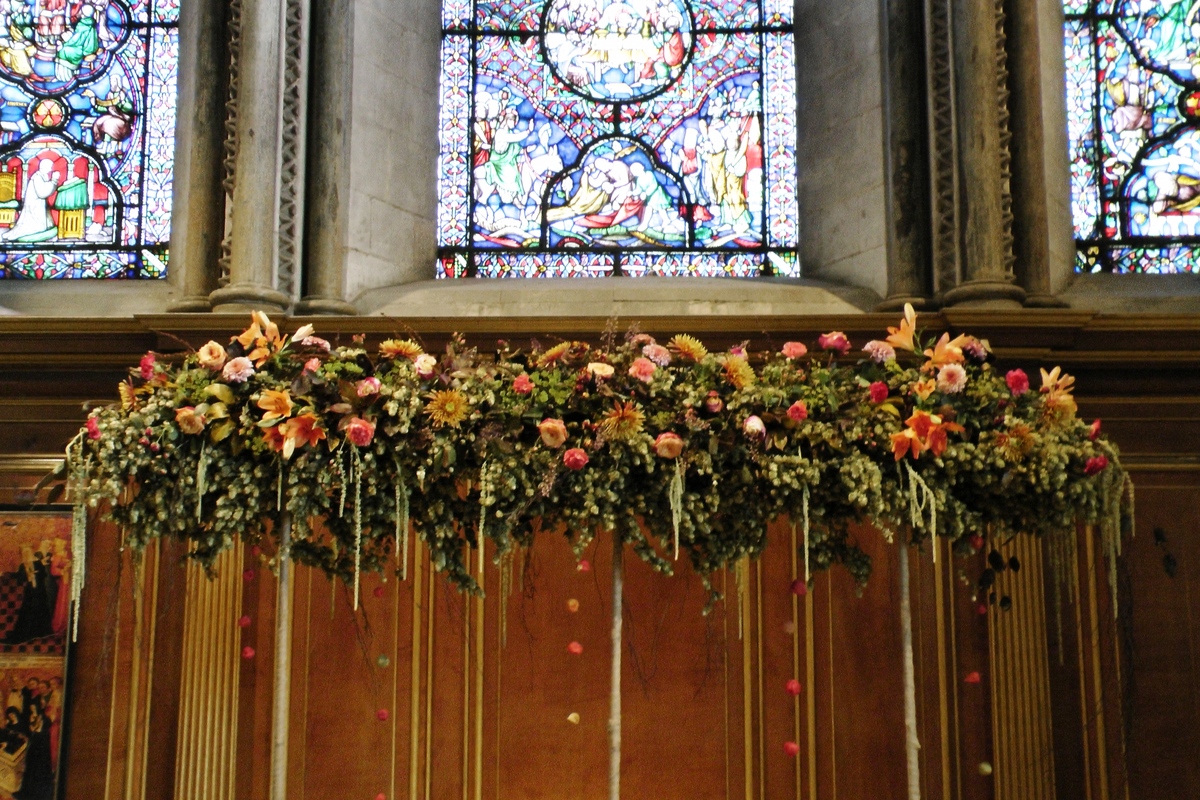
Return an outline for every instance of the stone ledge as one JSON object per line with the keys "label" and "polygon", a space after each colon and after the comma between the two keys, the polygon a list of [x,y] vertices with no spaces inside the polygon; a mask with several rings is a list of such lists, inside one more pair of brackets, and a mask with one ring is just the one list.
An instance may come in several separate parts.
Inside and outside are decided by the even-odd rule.
{"label": "stone ledge", "polygon": [[881,299],[870,290],[805,279],[765,278],[756,279],[643,277],[639,278],[553,279],[490,279],[428,280],[372,290],[355,300],[364,315],[398,317],[543,317],[760,316],[855,315],[869,312]]}
{"label": "stone ledge", "polygon": [[1200,274],[1147,275],[1141,274],[1077,274],[1068,287],[1057,295],[1057,299],[1065,301],[1071,308],[1109,313],[1142,313],[1163,314],[1200,313]]}

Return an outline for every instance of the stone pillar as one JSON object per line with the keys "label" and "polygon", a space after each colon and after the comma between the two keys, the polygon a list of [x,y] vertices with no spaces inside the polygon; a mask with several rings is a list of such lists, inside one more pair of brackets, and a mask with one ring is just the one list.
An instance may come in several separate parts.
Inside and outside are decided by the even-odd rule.
{"label": "stone pillar", "polygon": [[887,214],[885,234],[887,249],[887,297],[879,310],[902,308],[905,303],[925,307],[929,293],[929,203],[921,85],[922,67],[922,31],[921,6],[909,0],[881,0],[881,36],[882,92],[885,136],[884,149]]}
{"label": "stone pillar", "polygon": [[311,80],[309,87],[310,107],[314,110],[309,119],[304,251],[305,274],[303,298],[297,309],[298,313],[325,314],[357,314],[356,308],[345,300],[344,281],[349,242],[350,200],[351,111],[353,80],[353,3],[349,0],[312,0]]}
{"label": "stone pillar", "polygon": [[1024,290],[1014,284],[1009,262],[1011,219],[1006,219],[1009,192],[1007,177],[1007,107],[1001,13],[993,0],[951,0],[952,56],[960,180],[961,246],[962,259],[958,285],[942,294],[943,305],[971,304],[976,306],[1015,307],[1024,299]]}
{"label": "stone pillar", "polygon": [[214,309],[220,311],[238,311],[247,309],[284,310],[290,307],[292,297],[277,289],[279,216],[282,79],[281,72],[285,0],[242,0],[236,131],[235,184],[232,202],[231,256],[228,285],[214,291],[210,296]]}
{"label": "stone pillar", "polygon": [[1015,236],[1014,245],[1016,279],[1027,292],[1025,306],[1044,307],[1066,306],[1065,302],[1054,296],[1073,275],[1075,251],[1071,217],[1063,54],[1063,14],[1061,4],[1024,0],[1010,0],[1007,37],[1011,71],[1012,185]]}
{"label": "stone pillar", "polygon": [[178,121],[176,133],[170,268],[183,277],[180,286],[182,297],[171,304],[171,310],[178,312],[210,311],[209,293],[216,287],[225,208],[221,166],[228,64],[226,6],[225,0],[192,0],[181,5],[179,26]]}

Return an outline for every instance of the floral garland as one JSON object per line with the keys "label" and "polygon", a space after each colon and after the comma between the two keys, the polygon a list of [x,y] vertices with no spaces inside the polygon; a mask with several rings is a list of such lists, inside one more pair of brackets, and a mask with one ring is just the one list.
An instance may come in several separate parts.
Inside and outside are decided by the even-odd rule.
{"label": "floral garland", "polygon": [[608,531],[656,568],[669,573],[682,553],[702,577],[763,551],[768,521],[786,516],[803,526],[805,573],[842,563],[861,584],[870,574],[870,559],[857,545],[853,525],[870,522],[890,541],[897,530],[914,545],[941,535],[962,555],[981,549],[983,533],[1049,535],[1074,530],[1077,522],[1099,523],[1109,551],[1115,551],[1127,481],[1114,444],[1078,418],[1069,375],[1043,369],[1038,392],[1022,370],[995,370],[988,342],[963,335],[924,341],[916,330],[916,313],[907,305],[902,322],[854,358],[849,338],[836,330],[820,337],[815,354],[798,341],[752,358],[743,346],[715,354],[690,335],[677,335],[664,344],[636,331],[598,346],[571,341],[523,353],[503,343],[495,353],[481,353],[457,337],[437,356],[410,339],[388,339],[371,355],[357,336],[350,346],[334,347],[306,325],[288,337],[262,313],[226,346],[214,341],[181,358],[148,355],[119,388],[121,403],[94,410],[68,449],[64,471],[77,504],[103,508],[135,551],[162,535],[189,541],[193,557],[207,564],[237,540],[268,546],[284,511],[292,517],[290,557],[357,584],[361,570],[406,574],[409,529],[429,546],[435,566],[463,589],[478,590],[465,560],[485,537],[495,542],[497,561],[544,531],[563,531],[580,553],[599,531]]}

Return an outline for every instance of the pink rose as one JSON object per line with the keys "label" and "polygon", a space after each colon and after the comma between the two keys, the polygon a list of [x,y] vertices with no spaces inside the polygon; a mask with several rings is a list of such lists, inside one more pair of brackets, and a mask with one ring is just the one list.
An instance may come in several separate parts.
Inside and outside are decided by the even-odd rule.
{"label": "pink rose", "polygon": [[101,437],[101,433],[98,420],[94,417],[89,417],[86,422],[86,428],[89,438],[93,440],[99,440]]}
{"label": "pink rose", "polygon": [[201,433],[205,426],[206,420],[203,414],[197,414],[196,409],[192,406],[186,406],[176,410],[176,422],[182,432],[186,434],[193,435]]}
{"label": "pink rose", "polygon": [[744,433],[751,438],[760,438],[765,435],[766,429],[765,425],[761,419],[755,415],[748,416],[743,424]]}
{"label": "pink rose", "polygon": [[666,432],[659,435],[656,439],[654,445],[656,454],[661,458],[670,459],[677,458],[681,453],[684,448],[684,441],[676,434],[670,432]]}
{"label": "pink rose", "polygon": [[664,367],[670,364],[671,358],[669,350],[663,346],[652,342],[642,348],[643,355],[659,366]]}
{"label": "pink rose", "polygon": [[1103,455],[1099,455],[1088,459],[1085,465],[1084,473],[1088,476],[1093,476],[1101,472],[1106,469],[1109,463],[1107,457]]}
{"label": "pink rose", "polygon": [[375,425],[369,421],[358,417],[354,417],[349,420],[345,427],[345,433],[348,440],[353,444],[359,447],[364,447],[370,445],[373,440],[375,433]]}
{"label": "pink rose", "polygon": [[1089,440],[1095,441],[1100,436],[1101,430],[1101,419],[1096,419],[1089,428]]}
{"label": "pink rose", "polygon": [[300,340],[300,344],[305,347],[313,347],[325,352],[330,352],[331,346],[329,342],[321,337],[313,336],[306,336]]}
{"label": "pink rose", "polygon": [[714,390],[710,390],[705,400],[705,408],[711,413],[715,414],[720,412],[723,408],[723,401],[718,392]]}
{"label": "pink rose", "polygon": [[378,393],[382,383],[376,377],[370,377],[361,380],[356,383],[356,392],[359,397],[369,397]]}
{"label": "pink rose", "polygon": [[851,349],[851,343],[845,334],[840,331],[833,331],[822,335],[818,338],[818,344],[822,349],[844,355]]}
{"label": "pink rose", "polygon": [[141,358],[139,366],[141,379],[148,380],[154,377],[156,360],[154,353],[149,352]]}
{"label": "pink rose", "polygon": [[657,367],[652,361],[644,357],[639,357],[633,361],[628,371],[629,375],[643,382],[649,383],[652,379]]}
{"label": "pink rose", "polygon": [[432,355],[423,353],[417,356],[413,361],[415,369],[419,377],[423,379],[429,379],[434,375],[437,364],[437,359]]}
{"label": "pink rose", "polygon": [[889,397],[889,388],[887,384],[880,381],[872,382],[869,388],[871,402],[875,404],[883,403]]}
{"label": "pink rose", "polygon": [[222,371],[223,378],[231,383],[243,383],[253,376],[255,371],[253,364],[249,359],[243,356],[232,359],[226,363]]}
{"label": "pink rose", "polygon": [[894,360],[896,357],[895,349],[888,343],[875,340],[871,340],[862,349],[871,359],[877,363],[883,363]]}
{"label": "pink rose", "polygon": [[795,342],[789,341],[784,344],[781,351],[784,356],[789,359],[794,359],[799,358],[807,354],[808,350],[807,346],[800,342]]}
{"label": "pink rose", "polygon": [[319,358],[313,357],[306,362],[303,369],[306,371],[315,373],[321,368],[321,362]]}
{"label": "pink rose", "polygon": [[787,415],[792,421],[799,422],[808,418],[808,410],[804,401],[798,400],[791,405],[787,410]]}
{"label": "pink rose", "polygon": [[521,395],[527,395],[532,392],[534,385],[527,374],[523,373],[514,379],[512,386],[514,392]]}
{"label": "pink rose", "polygon": [[571,448],[566,451],[563,456],[563,463],[569,469],[576,471],[583,469],[589,461],[587,453],[582,448]]}
{"label": "pink rose", "polygon": [[548,447],[553,448],[561,447],[568,437],[567,429],[564,423],[561,419],[546,418],[537,426],[543,443]]}
{"label": "pink rose", "polygon": [[200,348],[198,355],[198,363],[203,367],[210,370],[215,371],[222,369],[227,360],[227,354],[223,346],[214,341],[210,341]]}
{"label": "pink rose", "polygon": [[1014,397],[1020,396],[1029,390],[1029,380],[1027,375],[1022,369],[1014,369],[1007,373],[1005,379],[1007,385]]}

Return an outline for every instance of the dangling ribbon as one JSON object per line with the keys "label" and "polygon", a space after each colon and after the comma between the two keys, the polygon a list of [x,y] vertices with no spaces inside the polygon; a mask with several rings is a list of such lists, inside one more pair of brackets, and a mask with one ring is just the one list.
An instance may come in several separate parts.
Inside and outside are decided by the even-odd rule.
{"label": "dangling ribbon", "polygon": [[681,459],[677,457],[675,461],[675,473],[671,481],[669,489],[669,500],[671,509],[674,534],[674,559],[678,559],[680,544],[680,524],[682,516],[682,504],[684,489],[684,467]]}

